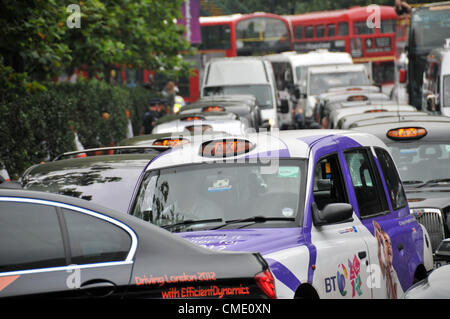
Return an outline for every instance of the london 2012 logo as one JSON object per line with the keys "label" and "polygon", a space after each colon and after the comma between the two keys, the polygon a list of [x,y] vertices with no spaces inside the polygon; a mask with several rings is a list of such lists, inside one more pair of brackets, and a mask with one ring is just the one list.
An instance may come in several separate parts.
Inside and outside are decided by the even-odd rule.
{"label": "london 2012 logo", "polygon": [[351,283],[352,291],[352,298],[356,296],[356,294],[361,297],[362,293],[361,286],[362,284],[360,274],[360,263],[358,258],[355,254],[353,260],[354,261],[348,260],[348,271],[344,264],[338,264],[337,279],[338,287],[339,291],[342,296],[347,296],[346,283],[348,279]]}

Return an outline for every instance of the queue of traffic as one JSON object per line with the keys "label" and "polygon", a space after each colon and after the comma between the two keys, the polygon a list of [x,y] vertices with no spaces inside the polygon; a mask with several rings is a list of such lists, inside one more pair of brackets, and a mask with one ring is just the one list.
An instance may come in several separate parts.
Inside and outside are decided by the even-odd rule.
{"label": "queue of traffic", "polygon": [[[52,161],[30,167],[17,182],[2,183],[0,193],[0,255],[0,297],[29,296],[49,297],[188,298],[349,298],[450,297],[438,287],[427,295],[424,287],[437,278],[448,281],[450,277],[435,272],[448,272],[450,224],[450,119],[430,107],[425,111],[393,101],[375,85],[364,66],[354,64],[348,54],[320,50],[307,53],[284,52],[274,56],[212,59],[206,67],[198,101],[181,107],[178,113],[162,117],[155,123],[152,133],[122,141],[119,147],[77,151],[61,154]],[[448,88],[443,86],[444,101]]]}

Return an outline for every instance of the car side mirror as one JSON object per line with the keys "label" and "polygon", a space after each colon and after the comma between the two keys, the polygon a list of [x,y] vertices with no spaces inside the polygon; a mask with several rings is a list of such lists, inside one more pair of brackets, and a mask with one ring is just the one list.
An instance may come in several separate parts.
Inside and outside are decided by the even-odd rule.
{"label": "car side mirror", "polygon": [[279,112],[285,114],[289,112],[289,104],[288,100],[283,99],[282,101],[281,99],[281,104],[279,108],[278,107]]}
{"label": "car side mirror", "polygon": [[294,90],[294,95],[296,99],[300,99],[301,96],[301,92],[299,88],[297,86]]}
{"label": "car side mirror", "polygon": [[435,95],[433,94],[429,94],[426,99],[427,103],[427,110],[431,112],[437,111],[436,110]]}
{"label": "car side mirror", "polygon": [[315,226],[321,226],[323,225],[340,223],[349,221],[353,221],[352,214],[353,216],[353,208],[351,204],[345,203],[334,203],[328,204],[320,211],[317,206],[314,202],[312,205],[312,212],[313,222]]}

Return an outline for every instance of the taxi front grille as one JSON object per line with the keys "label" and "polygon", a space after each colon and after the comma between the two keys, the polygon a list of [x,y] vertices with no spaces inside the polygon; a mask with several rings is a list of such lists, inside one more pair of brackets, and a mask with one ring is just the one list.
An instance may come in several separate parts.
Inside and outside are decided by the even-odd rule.
{"label": "taxi front grille", "polygon": [[440,212],[436,211],[431,212],[427,211],[428,212],[422,212],[420,216],[416,216],[417,221],[423,225],[427,229],[431,242],[433,253],[438,246],[445,237],[443,220]]}

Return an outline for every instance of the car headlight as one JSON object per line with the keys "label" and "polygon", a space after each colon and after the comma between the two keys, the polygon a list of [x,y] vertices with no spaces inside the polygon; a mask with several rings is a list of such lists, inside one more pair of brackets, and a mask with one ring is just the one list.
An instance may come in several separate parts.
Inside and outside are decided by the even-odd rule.
{"label": "car headlight", "polygon": [[275,119],[271,118],[270,118],[268,122],[270,123],[268,124],[272,127],[275,126],[275,122],[276,124]]}

